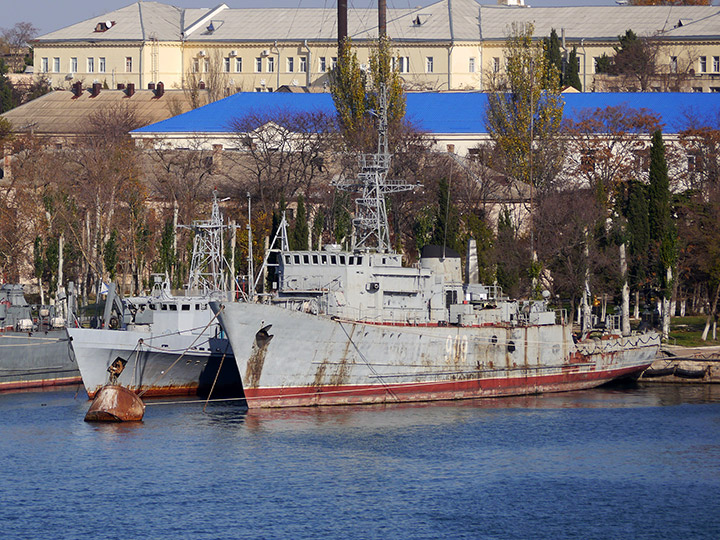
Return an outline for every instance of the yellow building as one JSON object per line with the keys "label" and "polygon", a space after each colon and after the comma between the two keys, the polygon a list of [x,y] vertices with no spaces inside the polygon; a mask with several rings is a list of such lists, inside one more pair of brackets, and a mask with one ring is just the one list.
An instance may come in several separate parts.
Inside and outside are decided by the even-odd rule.
{"label": "yellow building", "polygon": [[[76,81],[106,83],[111,88],[132,82],[139,89],[162,81],[167,89],[199,85],[222,95],[240,91],[270,91],[285,86],[323,92],[327,87],[328,73],[337,57],[337,9],[305,8],[232,9],[223,3],[214,8],[186,9],[156,2],[140,2],[41,36],[33,42],[35,73],[48,77],[54,87],[68,87]],[[408,90],[486,90],[488,78],[503,69],[505,40],[512,22],[534,22],[536,39],[548,36],[553,28],[562,38],[565,55],[575,46],[580,62],[580,78],[586,91],[595,90],[595,60],[604,53],[611,55],[618,36],[630,28],[639,36],[654,36],[658,45],[657,65],[669,78],[682,79],[682,84],[656,83],[651,88],[663,91],[671,87],[691,91],[720,91],[720,7],[633,7],[629,6],[536,8],[523,5],[523,0],[500,0],[504,5],[482,5],[474,0],[442,0],[425,7],[387,10],[387,32],[394,42],[397,66]],[[367,64],[371,42],[377,38],[377,14],[375,9],[351,9],[348,14],[348,31],[362,64]],[[629,90],[604,79],[598,89]]]}

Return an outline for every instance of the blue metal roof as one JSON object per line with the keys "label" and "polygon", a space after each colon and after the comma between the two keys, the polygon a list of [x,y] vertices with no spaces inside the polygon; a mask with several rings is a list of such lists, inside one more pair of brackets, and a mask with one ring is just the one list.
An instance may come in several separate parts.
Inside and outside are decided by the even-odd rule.
{"label": "blue metal roof", "polygon": [[[271,114],[273,110],[283,110],[289,112],[308,112],[323,111],[334,114],[334,105],[330,93],[310,93],[304,94],[243,92],[166,120],[137,129],[132,133],[225,133],[233,131],[231,121],[251,113]],[[693,112],[701,117],[720,117],[720,93],[654,93],[574,93],[562,94],[565,101],[564,117],[573,119],[581,110],[623,105],[636,109],[644,108],[659,115],[666,131],[671,132],[679,130],[687,113]],[[462,93],[429,93],[408,93],[406,118],[423,131],[433,134],[468,134],[485,133],[485,110],[487,106],[487,94],[474,92]]]}

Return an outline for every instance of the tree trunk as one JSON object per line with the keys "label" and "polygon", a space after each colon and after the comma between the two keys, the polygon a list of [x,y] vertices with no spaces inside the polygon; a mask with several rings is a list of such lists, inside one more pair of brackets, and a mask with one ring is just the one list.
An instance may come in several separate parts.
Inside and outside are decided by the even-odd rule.
{"label": "tree trunk", "polygon": [[640,318],[640,295],[639,290],[635,290],[635,299],[634,312],[633,316],[636,320]]}
{"label": "tree trunk", "polygon": [[631,334],[629,314],[629,305],[630,291],[627,278],[628,268],[627,269],[626,247],[624,243],[619,246],[620,252],[620,263],[621,277],[623,282],[622,291],[621,320],[621,332],[623,336],[627,336]]}
{"label": "tree trunk", "polygon": [[[706,322],[701,338],[704,341],[706,341],[711,325],[714,321],[718,303],[718,299],[720,296],[720,282],[717,287],[713,302],[712,307],[707,317]],[[714,333],[713,339],[715,339],[716,333],[716,328],[714,328],[713,335]]]}
{"label": "tree trunk", "polygon": [[[670,324],[671,316],[670,303],[671,305],[670,299],[667,298],[665,294],[663,294],[662,303],[662,339],[667,340],[669,336]],[[672,268],[668,267],[666,269],[666,279],[667,283],[672,282],[673,276],[672,272]]]}

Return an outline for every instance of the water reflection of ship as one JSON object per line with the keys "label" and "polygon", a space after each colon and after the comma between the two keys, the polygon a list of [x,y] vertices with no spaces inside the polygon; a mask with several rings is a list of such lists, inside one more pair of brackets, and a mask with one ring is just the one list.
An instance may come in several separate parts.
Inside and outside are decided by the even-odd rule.
{"label": "water reflection of ship", "polygon": [[209,306],[211,300],[227,301],[232,298],[226,279],[225,262],[222,255],[224,223],[215,194],[210,219],[192,223],[195,234],[190,278],[184,294],[176,295],[171,291],[169,279],[156,275],[151,295],[123,298],[116,294],[114,285],[110,286],[103,319],[118,329],[105,328],[99,329],[67,328],[88,395],[92,398],[108,380],[108,369],[119,359],[128,365],[117,378],[116,383],[147,396],[191,395],[206,395],[212,390],[214,397],[235,397],[243,395],[241,385],[231,348]]}

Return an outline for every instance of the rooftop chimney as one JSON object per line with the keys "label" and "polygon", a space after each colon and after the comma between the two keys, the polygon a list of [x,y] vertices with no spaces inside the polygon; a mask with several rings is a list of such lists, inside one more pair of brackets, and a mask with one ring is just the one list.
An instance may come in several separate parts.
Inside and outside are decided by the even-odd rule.
{"label": "rooftop chimney", "polygon": [[123,83],[118,83],[117,85],[117,89],[120,90],[124,90],[125,88],[125,84]]}
{"label": "rooftop chimney", "polygon": [[148,89],[151,90],[155,90],[155,83],[150,82],[149,84],[148,82]]}
{"label": "rooftop chimney", "polygon": [[158,82],[156,86],[155,93],[155,97],[158,98],[162,97],[164,93],[164,85],[162,82]]}
{"label": "rooftop chimney", "polygon": [[126,93],[127,97],[130,97],[134,95],[135,91],[135,87],[134,83],[128,83],[127,86]]}
{"label": "rooftop chimney", "polygon": [[97,97],[100,93],[102,87],[101,83],[93,83],[91,91],[91,97]]}
{"label": "rooftop chimney", "polygon": [[82,83],[81,81],[77,81],[72,85],[72,89],[71,90],[75,98],[79,97],[82,93],[83,91],[82,87]]}

